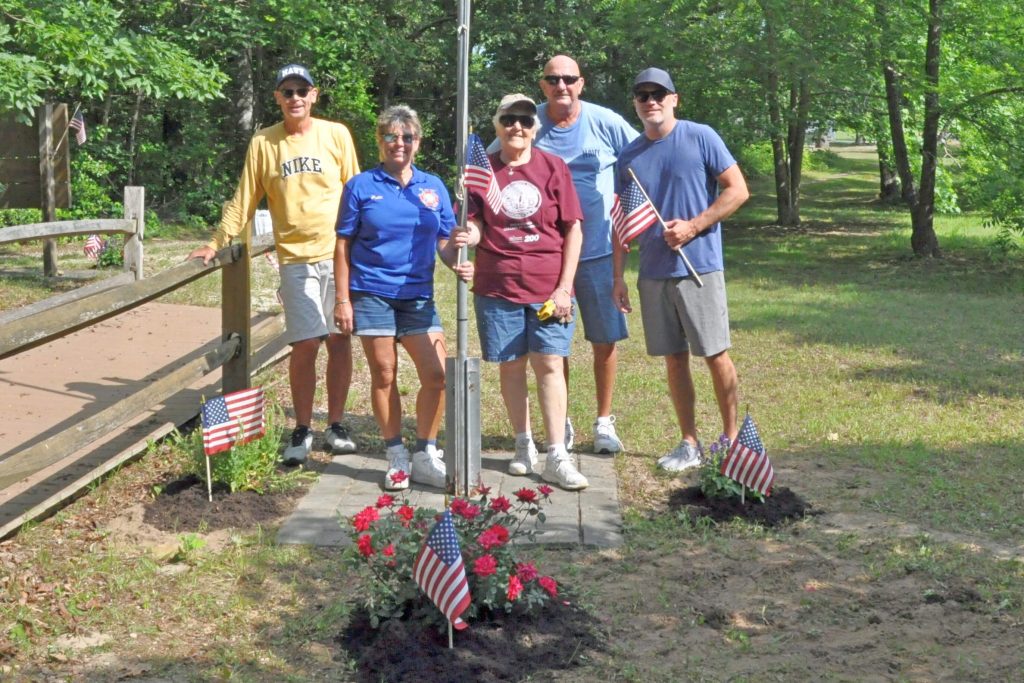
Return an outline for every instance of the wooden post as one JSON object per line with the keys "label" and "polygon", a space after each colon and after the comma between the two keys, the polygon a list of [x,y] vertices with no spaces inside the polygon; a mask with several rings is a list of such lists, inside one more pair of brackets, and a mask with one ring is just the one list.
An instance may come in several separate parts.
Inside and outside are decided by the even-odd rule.
{"label": "wooden post", "polygon": [[238,246],[241,251],[239,258],[222,269],[222,340],[226,341],[234,335],[238,336],[240,343],[237,353],[223,365],[222,385],[224,393],[250,388],[251,376],[251,335],[250,322],[251,300],[251,264],[249,244],[252,231],[246,230],[245,241]]}
{"label": "wooden post", "polygon": [[[55,140],[53,126],[54,105],[48,104],[38,109],[39,135],[39,155],[41,186],[41,204],[43,222],[52,222],[56,220],[56,180],[52,152]],[[54,277],[58,274],[57,251],[56,239],[47,239],[44,244],[43,259],[43,269],[45,277]]]}
{"label": "wooden post", "polygon": [[126,186],[124,190],[124,218],[135,222],[135,234],[126,237],[124,247],[124,271],[133,272],[136,280],[143,279],[144,200],[144,187],[136,186]]}

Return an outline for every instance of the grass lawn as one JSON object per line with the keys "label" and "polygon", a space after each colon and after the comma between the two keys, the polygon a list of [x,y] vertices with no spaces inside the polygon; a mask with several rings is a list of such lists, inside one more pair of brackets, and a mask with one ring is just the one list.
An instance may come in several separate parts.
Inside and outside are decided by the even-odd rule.
{"label": "grass lawn", "polygon": [[[602,651],[576,653],[567,642],[565,667],[535,671],[525,666],[522,681],[896,680],[1004,681],[1024,679],[1024,544],[1024,421],[1024,259],[991,254],[993,234],[976,215],[936,218],[943,260],[912,258],[908,213],[875,203],[877,163],[865,148],[834,146],[840,158],[805,177],[802,227],[773,227],[774,201],[768,179],[753,181],[754,197],[725,228],[733,359],[740,375],[740,404],[755,416],[781,485],[806,498],[818,514],[781,529],[696,522],[670,507],[672,493],[695,482],[695,474],[672,478],[655,470],[653,461],[679,441],[661,361],[645,356],[638,309],[630,315],[632,338],[621,346],[615,410],[627,451],[616,458],[626,542],[620,549],[539,549],[540,562],[567,587],[605,637]],[[123,540],[126,506],[146,500],[152,485],[182,468],[181,440],[163,442],[59,514],[0,544],[0,680],[368,680],[339,643],[357,593],[335,552],[273,544],[273,529],[240,529],[221,535],[182,529],[172,561]],[[579,431],[577,448],[589,448],[594,409],[588,347],[579,333],[575,342],[570,411]],[[485,442],[511,445],[494,366],[484,365],[482,409]],[[700,438],[710,443],[721,431],[709,378],[698,359],[695,364]],[[359,360],[348,410],[366,430],[374,430],[368,399],[368,375]],[[161,239],[146,244],[151,269],[179,260],[197,241]],[[41,296],[39,283],[0,275],[3,307]],[[177,301],[215,305],[220,286],[204,281],[177,295]],[[454,339],[454,284],[442,276],[438,295],[450,339]],[[256,306],[273,308],[273,275],[260,267]],[[287,412],[287,387],[279,368],[263,378]],[[415,372],[402,360],[404,412],[411,415]],[[38,259],[32,249],[1,254],[6,272],[12,259]],[[470,330],[471,355],[477,355],[475,330]]]}

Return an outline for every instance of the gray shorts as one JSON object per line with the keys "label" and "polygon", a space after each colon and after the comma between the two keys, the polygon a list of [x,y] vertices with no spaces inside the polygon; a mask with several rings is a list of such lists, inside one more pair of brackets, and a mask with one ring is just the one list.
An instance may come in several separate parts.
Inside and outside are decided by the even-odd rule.
{"label": "gray shorts", "polygon": [[638,279],[638,287],[647,353],[652,356],[664,356],[685,352],[704,357],[715,355],[731,347],[724,272],[716,271],[700,275],[704,286],[699,288],[693,278],[651,279]]}
{"label": "gray shorts", "polygon": [[323,339],[330,334],[340,332],[333,321],[333,305],[335,294],[333,270],[333,259],[326,259],[317,263],[303,264],[282,264],[279,271],[281,280],[280,295],[285,314],[286,325],[285,340],[290,344],[314,338]]}
{"label": "gray shorts", "polygon": [[578,264],[574,282],[574,292],[582,320],[586,340],[593,344],[603,344],[614,343],[628,338],[628,330],[625,316],[615,306],[612,295],[613,277],[612,255],[584,261]]}

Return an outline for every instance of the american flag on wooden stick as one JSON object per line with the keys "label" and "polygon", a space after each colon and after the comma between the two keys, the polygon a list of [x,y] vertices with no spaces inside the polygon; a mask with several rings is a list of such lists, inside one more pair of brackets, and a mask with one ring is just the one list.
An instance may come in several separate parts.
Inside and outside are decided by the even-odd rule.
{"label": "american flag on wooden stick", "polygon": [[649,228],[657,221],[657,215],[652,205],[635,181],[631,179],[627,184],[622,193],[615,196],[611,212],[614,233],[622,246],[628,249],[629,242]]}
{"label": "american flag on wooden stick", "polygon": [[720,470],[722,474],[764,495],[770,494],[775,477],[773,468],[769,460],[753,419],[747,414],[737,437],[722,460]]}
{"label": "american flag on wooden stick", "polygon": [[261,387],[238,391],[216,397],[204,403],[201,412],[204,452],[208,455],[212,455],[259,438],[265,433],[264,404],[264,393]]}
{"label": "american flag on wooden stick", "polygon": [[94,234],[88,236],[83,249],[85,256],[92,260],[97,260],[100,254],[106,246],[105,241],[98,235]]}
{"label": "american flag on wooden stick", "polygon": [[76,113],[69,122],[69,128],[75,132],[75,138],[78,145],[82,145],[86,142],[87,138],[86,126],[84,116],[80,113]]}
{"label": "american flag on wooden stick", "polygon": [[494,213],[501,212],[501,194],[495,178],[491,164],[481,140],[477,134],[469,134],[467,145],[467,157],[464,182],[467,188],[474,188],[479,190]]}
{"label": "american flag on wooden stick", "polygon": [[450,511],[446,509],[429,534],[413,565],[413,578],[446,617],[455,629],[464,629],[469,625],[459,617],[470,605],[471,599],[464,565]]}

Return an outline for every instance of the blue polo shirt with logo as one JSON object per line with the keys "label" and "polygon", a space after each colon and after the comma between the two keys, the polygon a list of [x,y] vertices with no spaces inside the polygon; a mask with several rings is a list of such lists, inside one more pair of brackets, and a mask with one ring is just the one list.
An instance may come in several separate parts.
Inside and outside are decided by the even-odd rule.
{"label": "blue polo shirt with logo", "polygon": [[412,179],[404,188],[380,166],[354,176],[345,184],[336,230],[338,237],[350,240],[350,290],[398,299],[424,299],[433,297],[433,277],[437,240],[449,238],[456,221],[447,189],[438,177],[413,167]]}

